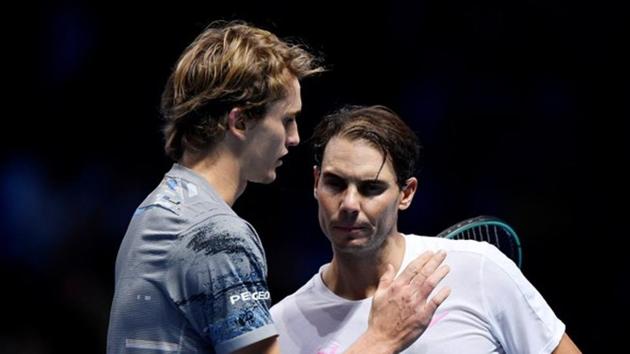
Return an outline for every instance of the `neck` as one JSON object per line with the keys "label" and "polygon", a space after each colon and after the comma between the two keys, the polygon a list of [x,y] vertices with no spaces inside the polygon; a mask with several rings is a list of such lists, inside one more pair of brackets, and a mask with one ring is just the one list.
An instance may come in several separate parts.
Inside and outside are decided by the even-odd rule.
{"label": "neck", "polygon": [[230,154],[228,150],[219,145],[212,152],[205,154],[198,154],[196,155],[186,152],[179,162],[182,165],[196,172],[208,181],[208,182],[228,205],[232,206],[245,189],[247,182],[242,176],[241,169],[238,159]]}
{"label": "neck", "polygon": [[337,251],[333,250],[334,254],[330,266],[323,272],[323,280],[327,287],[337,295],[344,298],[352,300],[358,300],[372,297],[377,288],[380,277],[385,273],[388,264],[392,264],[397,272],[401,265],[404,256],[405,246],[405,241],[403,236],[399,232],[395,232],[387,238],[383,245],[373,252],[359,255],[355,254],[341,253]]}

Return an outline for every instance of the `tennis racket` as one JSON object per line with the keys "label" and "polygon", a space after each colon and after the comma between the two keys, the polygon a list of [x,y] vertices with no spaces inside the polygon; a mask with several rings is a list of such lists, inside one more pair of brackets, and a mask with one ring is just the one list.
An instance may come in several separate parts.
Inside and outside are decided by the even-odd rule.
{"label": "tennis racket", "polygon": [[522,252],[520,240],[515,231],[506,223],[498,218],[490,216],[478,216],[460,222],[446,229],[436,236],[451,239],[468,239],[488,242],[496,247],[511,259],[520,269],[522,262]]}

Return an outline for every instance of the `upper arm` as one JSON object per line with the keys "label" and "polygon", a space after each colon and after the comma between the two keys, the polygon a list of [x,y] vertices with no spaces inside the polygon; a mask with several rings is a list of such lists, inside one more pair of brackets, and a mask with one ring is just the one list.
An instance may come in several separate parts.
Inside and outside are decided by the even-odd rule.
{"label": "upper arm", "polygon": [[575,344],[566,333],[564,333],[558,345],[551,354],[581,354],[581,352]]}
{"label": "upper arm", "polygon": [[235,217],[216,217],[193,229],[183,237],[177,251],[173,256],[169,284],[169,292],[175,304],[198,334],[219,353],[230,352],[274,336],[278,334],[269,313],[270,299],[266,281],[266,267],[263,253],[253,232],[242,220]]}
{"label": "upper arm", "polygon": [[482,296],[494,334],[507,352],[519,353],[542,352],[549,352],[553,349],[552,345],[559,343],[565,331],[565,325],[558,318],[542,296],[532,284],[528,281],[515,264],[494,247],[489,247],[487,255],[482,265],[481,279],[483,292]]}

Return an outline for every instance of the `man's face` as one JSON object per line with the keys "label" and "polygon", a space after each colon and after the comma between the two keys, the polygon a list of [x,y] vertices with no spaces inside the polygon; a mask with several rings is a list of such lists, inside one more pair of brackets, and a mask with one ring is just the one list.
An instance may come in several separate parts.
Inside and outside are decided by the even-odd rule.
{"label": "man's face", "polygon": [[259,183],[272,183],[276,178],[276,168],[282,164],[281,158],[288,153],[288,147],[298,145],[299,137],[296,116],[300,111],[302,106],[299,81],[293,77],[289,84],[287,97],[271,105],[261,120],[247,123],[248,134],[251,138],[244,148],[246,157],[243,166],[245,166],[246,180]]}
{"label": "man's face", "polygon": [[325,148],[321,169],[315,168],[315,194],[319,207],[319,220],[322,230],[330,240],[336,252],[360,254],[378,249],[389,236],[397,232],[397,224],[398,210],[408,207],[415,191],[416,181],[413,177],[413,187],[410,194],[398,187],[392,163],[389,158],[382,167],[384,154],[364,140],[352,140],[338,136],[331,139]]}

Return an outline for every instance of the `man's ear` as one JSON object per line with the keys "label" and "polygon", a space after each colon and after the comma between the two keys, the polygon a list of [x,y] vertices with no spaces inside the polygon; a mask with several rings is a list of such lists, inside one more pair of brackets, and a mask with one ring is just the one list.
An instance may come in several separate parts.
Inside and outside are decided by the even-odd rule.
{"label": "man's ear", "polygon": [[401,210],[405,210],[410,206],[416,191],[418,187],[418,180],[414,177],[410,177],[412,178],[407,179],[405,186],[402,187],[401,192],[401,197],[398,209]]}
{"label": "man's ear", "polygon": [[316,165],[313,166],[314,185],[314,195],[315,199],[318,199],[317,192],[317,188],[321,172],[320,168]]}
{"label": "man's ear", "polygon": [[234,135],[236,137],[240,139],[245,139],[246,123],[246,115],[241,108],[235,106],[228,114],[227,127],[227,131]]}

